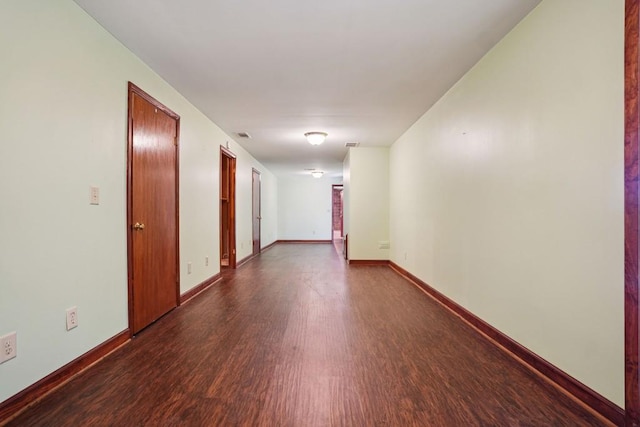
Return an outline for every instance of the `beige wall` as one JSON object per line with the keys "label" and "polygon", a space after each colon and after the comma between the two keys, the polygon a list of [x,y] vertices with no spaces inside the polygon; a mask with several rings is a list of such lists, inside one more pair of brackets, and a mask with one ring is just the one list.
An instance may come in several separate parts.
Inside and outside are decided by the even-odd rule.
{"label": "beige wall", "polygon": [[391,259],[501,331],[622,407],[624,405],[623,276],[623,49],[624,2],[620,0],[545,0],[397,141],[391,148]]}
{"label": "beige wall", "polygon": [[[251,166],[262,171],[266,200],[263,227],[266,242],[277,235],[277,208],[270,191],[276,188],[276,178],[186,100],[69,0],[27,1],[3,0],[0,13],[0,135],[0,196],[2,206],[0,216],[0,335],[17,330],[18,357],[0,366],[0,402],[9,397],[127,328],[126,171],[127,81],[132,81],[181,116],[180,159],[180,231],[181,293],[219,272],[218,214],[219,180],[219,146],[230,140],[230,148],[238,157],[238,235],[241,242],[251,241]],[[79,327],[68,333],[65,329],[65,310],[73,305],[78,307]],[[100,206],[89,206],[89,186],[100,187]],[[238,259],[251,253],[251,244],[238,253]],[[186,262],[193,262],[192,274],[186,274]],[[210,256],[209,267],[204,264],[205,256]]]}
{"label": "beige wall", "polygon": [[345,162],[348,176],[345,180],[345,225],[348,236],[348,251],[350,260],[389,260],[389,249],[380,247],[380,242],[389,242],[389,147],[360,147],[349,149],[348,157]]}

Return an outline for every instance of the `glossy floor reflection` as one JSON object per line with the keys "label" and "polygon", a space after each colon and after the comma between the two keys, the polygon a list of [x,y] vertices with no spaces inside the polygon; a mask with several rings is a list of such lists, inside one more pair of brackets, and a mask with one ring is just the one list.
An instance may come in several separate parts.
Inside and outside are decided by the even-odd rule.
{"label": "glossy floor reflection", "polygon": [[225,271],[224,280],[153,324],[129,343],[22,413],[9,425],[24,426],[101,425],[136,426],[381,426],[558,426],[603,425],[601,421],[485,341],[476,332],[386,266],[347,266],[332,244],[278,244],[235,271]]}

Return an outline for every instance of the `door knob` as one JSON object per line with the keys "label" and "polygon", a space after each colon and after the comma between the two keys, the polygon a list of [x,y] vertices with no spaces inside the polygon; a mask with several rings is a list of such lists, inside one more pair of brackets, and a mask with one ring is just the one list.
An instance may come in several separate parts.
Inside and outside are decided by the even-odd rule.
{"label": "door knob", "polygon": [[137,222],[133,225],[133,229],[136,230],[144,230],[145,226],[146,225]]}

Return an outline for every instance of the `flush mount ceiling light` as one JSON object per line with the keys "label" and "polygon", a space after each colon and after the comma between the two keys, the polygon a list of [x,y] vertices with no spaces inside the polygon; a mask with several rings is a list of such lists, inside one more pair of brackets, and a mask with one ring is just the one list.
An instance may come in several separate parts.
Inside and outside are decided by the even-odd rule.
{"label": "flush mount ceiling light", "polygon": [[328,134],[324,132],[308,132],[304,134],[308,142],[312,145],[319,145],[323,143]]}
{"label": "flush mount ceiling light", "polygon": [[315,170],[311,172],[311,175],[315,178],[321,178],[323,176],[324,172],[323,171],[319,171]]}

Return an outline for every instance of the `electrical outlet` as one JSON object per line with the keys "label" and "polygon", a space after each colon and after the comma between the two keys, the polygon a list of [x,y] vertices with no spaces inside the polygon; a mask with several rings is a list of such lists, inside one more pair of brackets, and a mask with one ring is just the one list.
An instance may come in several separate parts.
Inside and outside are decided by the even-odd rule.
{"label": "electrical outlet", "polygon": [[187,274],[191,274],[192,272],[192,264],[193,263],[189,262],[187,264]]}
{"label": "electrical outlet", "polygon": [[90,204],[93,205],[99,205],[99,188],[91,185],[90,190]]}
{"label": "electrical outlet", "polygon": [[1,337],[0,338],[0,363],[3,363],[17,356],[17,332],[12,332]]}
{"label": "electrical outlet", "polygon": [[66,310],[66,327],[67,331],[68,331],[78,326],[78,320],[77,307],[74,306]]}
{"label": "electrical outlet", "polygon": [[205,258],[205,266],[208,266],[209,264],[209,258],[207,255]]}

